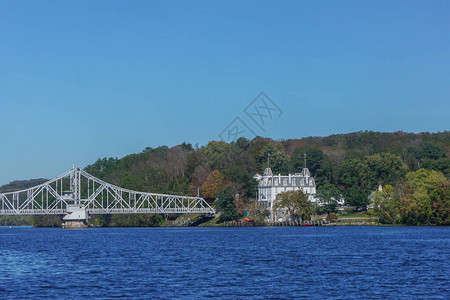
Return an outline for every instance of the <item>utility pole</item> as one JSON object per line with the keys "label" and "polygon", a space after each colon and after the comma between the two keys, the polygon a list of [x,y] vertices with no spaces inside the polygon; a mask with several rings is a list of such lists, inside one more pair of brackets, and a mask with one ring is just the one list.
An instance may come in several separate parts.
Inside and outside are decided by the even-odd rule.
{"label": "utility pole", "polygon": [[197,197],[200,197],[200,188],[197,186],[190,185],[190,187],[196,188],[197,190]]}

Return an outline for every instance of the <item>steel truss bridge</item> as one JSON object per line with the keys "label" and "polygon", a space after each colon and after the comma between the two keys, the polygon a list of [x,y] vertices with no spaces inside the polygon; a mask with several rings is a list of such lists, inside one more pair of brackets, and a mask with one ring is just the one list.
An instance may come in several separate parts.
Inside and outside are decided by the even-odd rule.
{"label": "steel truss bridge", "polygon": [[122,188],[103,181],[78,168],[74,168],[53,179],[34,187],[14,192],[0,193],[0,215],[36,215],[65,214],[68,220],[87,220],[89,214],[159,214],[186,213],[215,214],[214,210],[203,198],[163,194],[140,192]]}

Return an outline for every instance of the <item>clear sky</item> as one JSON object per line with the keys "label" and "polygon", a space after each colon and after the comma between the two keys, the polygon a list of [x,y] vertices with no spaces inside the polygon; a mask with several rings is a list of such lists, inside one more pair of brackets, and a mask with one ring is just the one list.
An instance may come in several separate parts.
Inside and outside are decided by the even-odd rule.
{"label": "clear sky", "polygon": [[[367,130],[382,131],[433,132],[450,130],[450,1],[124,1],[4,1],[0,1],[0,185],[13,180],[55,176],[76,165],[83,167],[101,157],[119,157],[161,145],[173,146],[184,141],[201,145],[218,137],[235,118],[247,127],[248,138],[253,134],[279,139],[297,138]],[[264,111],[272,114],[260,128],[244,110],[263,91],[280,110]]]}

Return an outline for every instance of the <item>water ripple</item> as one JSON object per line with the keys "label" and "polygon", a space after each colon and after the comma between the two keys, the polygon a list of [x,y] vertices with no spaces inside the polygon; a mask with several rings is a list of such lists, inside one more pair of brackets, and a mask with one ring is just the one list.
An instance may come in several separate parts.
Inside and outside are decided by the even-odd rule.
{"label": "water ripple", "polygon": [[156,299],[179,298],[215,298],[234,299],[243,297],[254,299],[311,298],[386,298],[393,299],[428,298],[449,299],[450,295],[448,290],[450,274],[450,228],[434,227],[338,227],[288,228],[279,227],[275,228],[133,228],[70,230],[36,228],[0,230],[0,299],[24,299],[47,298],[70,299],[82,297],[103,299],[120,298],[149,298]]}

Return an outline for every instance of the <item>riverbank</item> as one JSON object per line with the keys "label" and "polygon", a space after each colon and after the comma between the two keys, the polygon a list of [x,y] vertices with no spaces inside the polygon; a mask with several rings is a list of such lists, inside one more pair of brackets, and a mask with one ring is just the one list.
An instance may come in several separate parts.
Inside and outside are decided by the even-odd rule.
{"label": "riverbank", "polygon": [[[97,228],[108,227],[112,227],[116,228],[121,227],[245,227],[258,226],[262,227],[299,226],[385,226],[402,225],[400,224],[380,224],[377,219],[364,213],[352,213],[354,214],[338,215],[336,220],[328,221],[325,215],[313,215],[311,220],[303,222],[292,222],[288,221],[271,223],[263,222],[240,220],[224,222],[219,222],[219,215],[210,216],[199,214],[169,215],[122,215],[118,217],[109,217],[105,215],[93,216],[89,221],[88,226]],[[22,217],[18,218],[16,223],[13,216],[7,222],[3,222],[4,229],[10,226],[58,227],[61,227],[62,222],[60,216],[50,216],[47,218],[41,216],[37,219],[43,219],[38,222],[27,224]],[[119,217],[121,222],[116,221]]]}

